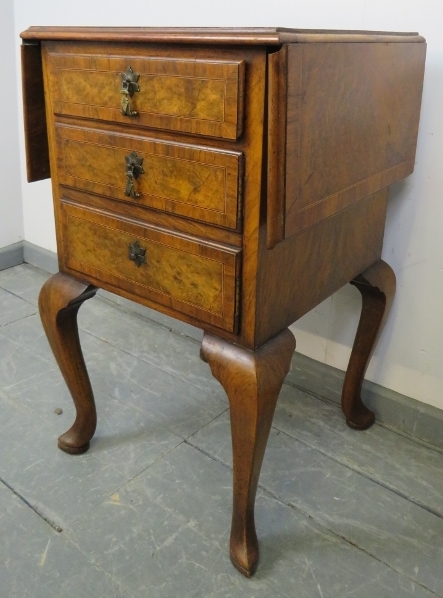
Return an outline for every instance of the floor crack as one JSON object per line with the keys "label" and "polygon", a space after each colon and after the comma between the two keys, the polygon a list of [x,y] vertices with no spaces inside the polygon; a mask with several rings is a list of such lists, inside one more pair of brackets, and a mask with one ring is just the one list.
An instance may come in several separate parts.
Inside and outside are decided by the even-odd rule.
{"label": "floor crack", "polygon": [[443,520],[443,513],[425,504],[392,485],[373,476],[356,465],[350,465],[344,460],[339,459],[316,445],[312,444],[296,435],[289,434],[287,431],[281,429],[272,424],[272,428],[282,434],[309,448],[310,449],[318,452],[327,458],[357,474],[400,497],[435,516]]}
{"label": "floor crack", "polygon": [[43,514],[33,505],[21,494],[16,490],[2,478],[0,476],[0,482],[5,486],[16,496],[28,507],[38,515],[42,519],[53,529],[60,534],[63,530],[62,528]]}
{"label": "floor crack", "polygon": [[[389,569],[403,576],[411,582],[421,587],[439,598],[443,597],[413,577],[384,561],[376,555],[347,538],[343,535],[335,531],[323,522],[319,521],[309,512],[298,506],[286,501],[279,495],[262,484],[258,483],[258,488],[265,494],[289,508],[300,513],[304,516],[313,521],[319,526],[326,530],[332,535],[340,539],[360,551],[366,554]],[[212,459],[226,468],[232,470],[232,467],[200,447],[195,445],[187,439],[184,443],[194,448],[206,456]]]}

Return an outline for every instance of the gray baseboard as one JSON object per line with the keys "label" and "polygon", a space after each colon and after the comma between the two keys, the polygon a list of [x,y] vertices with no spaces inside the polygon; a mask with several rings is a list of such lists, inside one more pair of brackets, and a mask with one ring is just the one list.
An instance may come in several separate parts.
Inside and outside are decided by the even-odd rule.
{"label": "gray baseboard", "polygon": [[24,259],[23,248],[23,242],[21,241],[16,243],[0,249],[0,270],[7,269],[23,263]]}
{"label": "gray baseboard", "polygon": [[24,262],[32,265],[52,274],[58,272],[58,263],[57,254],[53,252],[28,242],[24,240],[23,245],[23,260]]}
{"label": "gray baseboard", "polygon": [[[369,381],[365,379],[362,390],[362,398],[366,406],[374,412],[377,422],[398,432],[430,445],[443,450],[443,411],[432,406],[421,402]],[[286,379],[286,383],[305,391],[321,399],[341,404],[341,393],[345,372],[307,357],[299,353],[295,353],[292,362],[290,371]]]}
{"label": "gray baseboard", "polygon": [[29,264],[51,273],[56,273],[58,270],[58,263],[56,253],[50,251],[26,241],[21,241],[12,245],[0,249],[0,271],[9,268],[25,263]]}
{"label": "gray baseboard", "polygon": [[[443,411],[366,380],[363,385],[362,396],[365,403],[376,415],[376,420],[383,425],[439,449],[443,450]],[[286,383],[324,400],[340,404],[344,372],[295,352],[292,362],[291,369],[286,379]],[[166,327],[199,341],[202,339],[202,331],[194,327],[106,291],[99,291],[101,299],[113,304],[126,311],[132,312]],[[51,273],[58,272],[57,255],[25,241],[22,245],[22,260],[16,263],[26,262]]]}

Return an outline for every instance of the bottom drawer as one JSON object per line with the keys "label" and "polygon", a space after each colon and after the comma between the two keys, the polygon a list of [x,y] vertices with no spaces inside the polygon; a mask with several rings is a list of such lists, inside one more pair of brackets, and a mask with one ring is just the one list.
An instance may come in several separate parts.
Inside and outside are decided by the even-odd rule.
{"label": "bottom drawer", "polygon": [[92,278],[98,285],[102,282],[109,284],[116,293],[120,289],[130,293],[134,298],[141,297],[234,333],[236,325],[236,296],[239,274],[240,249],[217,245],[201,240],[110,215],[92,211],[66,200],[61,200],[62,262],[67,268]]}

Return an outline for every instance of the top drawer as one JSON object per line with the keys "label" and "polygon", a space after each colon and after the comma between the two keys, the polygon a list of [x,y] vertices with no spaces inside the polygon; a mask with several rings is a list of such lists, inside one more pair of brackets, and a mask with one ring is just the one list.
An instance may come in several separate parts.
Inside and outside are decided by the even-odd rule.
{"label": "top drawer", "polygon": [[241,134],[243,117],[244,61],[227,59],[221,60],[175,56],[162,55],[144,46],[127,46],[123,44],[103,48],[101,53],[99,46],[77,45],[58,43],[46,43],[45,47],[53,111],[58,114],[182,132],[234,140]]}

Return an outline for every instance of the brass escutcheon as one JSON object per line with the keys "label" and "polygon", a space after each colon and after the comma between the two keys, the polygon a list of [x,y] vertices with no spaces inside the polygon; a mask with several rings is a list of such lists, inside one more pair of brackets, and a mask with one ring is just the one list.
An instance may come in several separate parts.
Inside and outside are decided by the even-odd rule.
{"label": "brass escutcheon", "polygon": [[137,239],[136,241],[128,245],[128,255],[129,259],[135,263],[138,268],[144,263],[148,263],[145,256],[146,252],[146,249],[140,246],[140,245]]}

